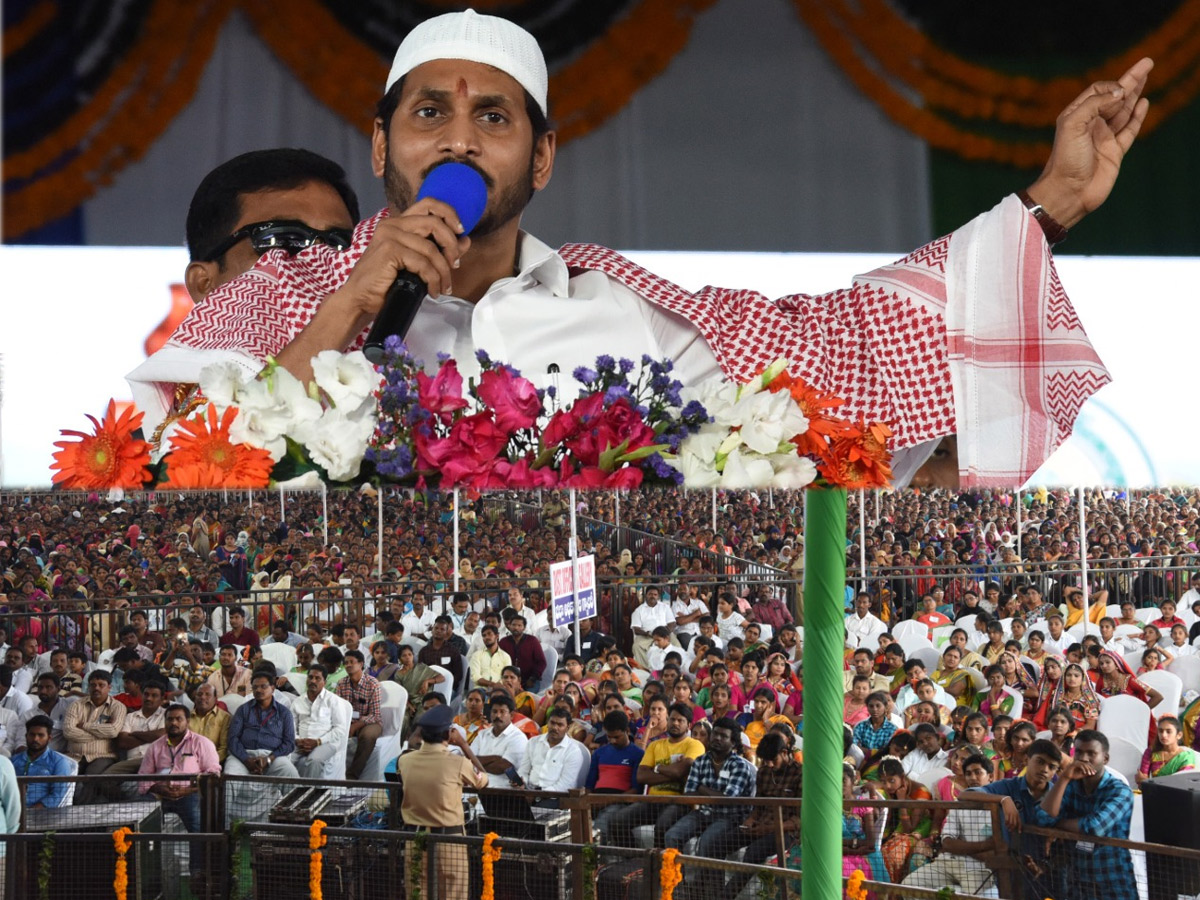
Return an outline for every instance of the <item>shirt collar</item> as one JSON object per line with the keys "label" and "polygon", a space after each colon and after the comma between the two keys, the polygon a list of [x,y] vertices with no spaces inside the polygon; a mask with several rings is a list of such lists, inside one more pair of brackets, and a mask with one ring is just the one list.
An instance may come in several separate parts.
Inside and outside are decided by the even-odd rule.
{"label": "shirt collar", "polygon": [[519,237],[518,262],[518,273],[513,280],[519,286],[523,287],[537,282],[549,289],[555,296],[564,298],[568,296],[569,271],[566,264],[558,253],[535,237],[522,231]]}

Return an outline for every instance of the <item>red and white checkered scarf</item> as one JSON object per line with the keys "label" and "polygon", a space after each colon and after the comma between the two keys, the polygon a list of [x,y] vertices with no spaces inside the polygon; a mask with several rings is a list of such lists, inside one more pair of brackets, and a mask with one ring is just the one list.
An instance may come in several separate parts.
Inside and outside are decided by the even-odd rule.
{"label": "red and white checkered scarf", "polygon": [[[894,263],[856,278],[852,287],[821,295],[793,294],[773,300],[753,291],[707,287],[693,293],[653,274],[607,248],[589,244],[565,245],[559,252],[571,271],[597,270],[622,283],[653,304],[686,318],[703,334],[728,378],[746,379],[780,357],[791,358],[798,373],[816,387],[847,398],[846,413],[891,425],[898,449],[957,433],[963,487],[1012,486],[1023,483],[1069,434],[1082,403],[1110,380],[1063,290],[1038,225],[1015,197],[1009,197],[993,210]],[[133,381],[186,380],[183,375],[166,375],[185,356],[202,363],[234,357],[251,369],[281,351],[309,321],[323,298],[344,284],[386,210],[359,224],[350,250],[339,253],[319,244],[290,259],[281,251],[269,252],[252,271],[212,292],[180,326],[167,345],[130,377]],[[364,332],[349,349],[361,347]]]}

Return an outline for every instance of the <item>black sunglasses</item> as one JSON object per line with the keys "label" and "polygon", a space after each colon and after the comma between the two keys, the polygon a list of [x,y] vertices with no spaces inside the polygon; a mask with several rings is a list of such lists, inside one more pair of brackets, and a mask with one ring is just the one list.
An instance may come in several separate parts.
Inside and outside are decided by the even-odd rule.
{"label": "black sunglasses", "polygon": [[339,251],[344,251],[350,246],[352,239],[351,229],[335,228],[321,230],[313,228],[302,222],[294,220],[278,220],[248,224],[227,237],[202,258],[210,261],[218,259],[240,241],[248,238],[256,254],[260,256],[272,249],[281,248],[293,255],[311,246],[319,241]]}

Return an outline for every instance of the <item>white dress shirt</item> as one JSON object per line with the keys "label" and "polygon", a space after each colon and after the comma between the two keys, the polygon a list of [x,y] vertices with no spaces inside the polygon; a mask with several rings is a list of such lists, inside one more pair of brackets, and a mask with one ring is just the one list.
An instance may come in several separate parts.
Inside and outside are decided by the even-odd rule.
{"label": "white dress shirt", "polygon": [[59,696],[49,713],[44,712],[39,705],[35,705],[20,717],[20,726],[21,732],[18,736],[17,743],[19,749],[25,746],[25,724],[31,719],[39,715],[48,715],[53,724],[49,748],[61,753],[66,750],[66,741],[62,731],[63,722],[67,709],[76,698]]}
{"label": "white dress shirt", "polygon": [[[165,720],[166,706],[161,706],[152,715],[146,716],[142,710],[130,710],[125,718],[123,730],[131,734],[165,729]],[[138,745],[126,751],[126,759],[141,759],[149,749],[150,743]]]}
{"label": "white dress shirt", "polygon": [[36,705],[36,701],[27,692],[18,691],[15,680],[13,685],[0,701],[0,708],[10,710],[19,718]]}
{"label": "white dress shirt", "polygon": [[[676,599],[671,604],[672,615],[690,615],[696,612],[708,614],[708,608],[698,597],[694,598],[689,597],[685,599]],[[684,625],[677,625],[676,633],[694,635],[699,633],[698,620]]]}
{"label": "white dress shirt", "polygon": [[917,777],[929,771],[940,767],[947,768],[946,761],[948,757],[945,751],[939,750],[933,758],[929,758],[923,750],[915,749],[903,758],[902,765],[905,773],[910,776]]}
{"label": "white dress shirt", "polygon": [[644,602],[634,609],[631,615],[631,627],[642,629],[649,634],[657,627],[662,626],[674,625],[676,620],[669,604],[660,599],[654,606]]}
{"label": "white dress shirt", "polygon": [[866,646],[867,642],[872,639],[876,639],[887,630],[885,623],[877,617],[869,612],[864,616],[860,616],[855,612],[847,616],[845,620],[848,638],[858,640],[856,646]]}
{"label": "white dress shirt", "polygon": [[293,701],[291,708],[295,723],[295,736],[299,738],[320,740],[324,744],[339,747],[347,742],[351,718],[351,706],[348,702],[323,688],[315,700],[310,700],[306,692]]}
{"label": "white dress shirt", "polygon": [[[530,742],[524,733],[515,725],[510,723],[498,737],[492,728],[488,728],[478,733],[472,745],[472,750],[478,757],[491,756],[499,756],[505,759],[519,771],[525,759],[527,746]],[[488,773],[489,787],[498,788],[512,787],[506,775]]]}
{"label": "white dress shirt", "polygon": [[402,617],[401,622],[405,629],[404,633],[406,637],[415,637],[426,641],[431,637],[433,625],[437,616],[432,609],[426,607],[419,616],[414,612],[407,613]]}
{"label": "white dress shirt", "polygon": [[17,752],[18,746],[24,744],[24,727],[15,713],[8,709],[0,708],[0,756],[10,758]]}
{"label": "white dress shirt", "polygon": [[528,740],[524,760],[517,770],[530,789],[553,791],[565,791],[576,787],[586,753],[580,751],[582,744],[566,735],[557,745],[551,746],[547,733]]}

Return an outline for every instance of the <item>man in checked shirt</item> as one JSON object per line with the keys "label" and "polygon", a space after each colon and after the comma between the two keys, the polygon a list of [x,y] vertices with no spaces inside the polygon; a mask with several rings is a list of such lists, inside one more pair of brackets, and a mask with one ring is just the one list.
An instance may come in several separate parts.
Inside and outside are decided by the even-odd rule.
{"label": "man in checked shirt", "polygon": [[339,681],[335,690],[336,695],[350,702],[352,710],[349,737],[356,744],[352,747],[353,757],[347,767],[347,779],[358,779],[362,774],[378,740],[382,734],[382,721],[380,709],[382,700],[382,692],[379,682],[365,671],[365,661],[363,653],[358,650],[348,650],[344,658],[346,677]]}
{"label": "man in checked shirt", "polygon": [[1063,873],[1065,884],[1064,900],[1096,900],[1102,896],[1107,900],[1138,900],[1138,891],[1130,853],[1126,848],[1089,842],[1089,836],[1128,839],[1133,808],[1133,796],[1130,787],[1105,769],[1109,759],[1109,741],[1102,732],[1086,729],[1079,732],[1074,742],[1074,758],[1065,760],[1056,782],[1042,800],[1036,824],[1079,834],[1079,840],[1066,851],[1070,869]]}
{"label": "man in checked shirt", "polygon": [[[741,755],[742,729],[733,719],[721,719],[713,725],[707,752],[692,764],[683,794],[719,797],[754,797],[756,790],[756,771],[753,765]],[[666,847],[681,850],[692,837],[700,836],[695,855],[720,859],[746,842],[740,827],[750,811],[748,807],[729,805],[695,806],[665,833]],[[720,897],[724,874],[719,868],[703,868],[700,873],[699,897]]]}

